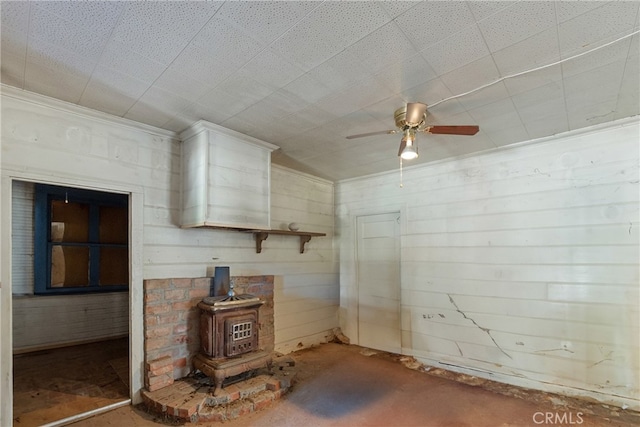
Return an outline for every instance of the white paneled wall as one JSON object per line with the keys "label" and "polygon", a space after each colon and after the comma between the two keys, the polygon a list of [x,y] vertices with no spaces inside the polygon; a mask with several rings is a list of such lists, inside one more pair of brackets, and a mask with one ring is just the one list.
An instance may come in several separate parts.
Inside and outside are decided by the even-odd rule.
{"label": "white paneled wall", "polygon": [[[272,235],[264,242],[262,254],[256,254],[252,234],[210,229],[179,229],[179,143],[169,137],[107,121],[102,117],[95,119],[11,97],[3,97],[3,149],[8,154],[3,158],[5,170],[16,170],[26,179],[52,181],[80,179],[105,184],[100,189],[113,189],[110,183],[122,181],[139,185],[144,193],[143,255],[144,279],[212,275],[215,265],[230,265],[232,275],[275,274],[276,349],[290,352],[300,341],[305,345],[320,342],[337,323],[338,290],[337,263],[333,253],[333,183],[277,166],[272,170],[272,228],[285,228],[289,222],[298,222],[303,230],[326,232],[328,237],[315,237],[308,243],[304,254],[298,254],[299,243],[296,237]],[[31,294],[33,287],[31,274],[20,267],[31,263],[27,237],[17,242],[14,269],[13,290],[15,294]],[[17,227],[29,227],[28,218],[22,211],[29,209],[29,184],[17,183],[14,196],[16,216],[20,215]],[[29,331],[21,328],[32,324],[16,317],[14,335],[18,346]],[[36,337],[31,336],[24,344],[35,345]],[[21,307],[38,298],[31,298],[17,304]],[[127,324],[118,318],[114,324]],[[16,316],[24,311],[14,310]]]}
{"label": "white paneled wall", "polygon": [[336,185],[337,226],[340,231],[341,327],[357,343],[357,281],[353,247],[355,218],[361,214],[402,211],[401,259],[402,352],[416,356],[423,362],[502,381],[546,390],[588,396],[639,410],[640,381],[639,322],[639,145],[640,127],[637,120],[626,121],[479,155],[404,169],[404,188],[399,188],[398,174],[390,173],[341,182]]}
{"label": "white paneled wall", "polygon": [[[308,243],[304,254],[299,253],[298,237],[272,235],[264,242],[262,254],[256,254],[253,234],[211,229],[179,229],[180,185],[180,145],[174,134],[3,86],[2,107],[2,174],[6,181],[41,182],[119,192],[139,192],[143,200],[139,221],[134,215],[131,232],[140,239],[139,257],[134,256],[133,265],[141,268],[143,279],[213,275],[214,266],[229,265],[232,275],[275,275],[276,350],[284,352],[323,341],[337,325],[337,313],[339,300],[338,265],[333,248],[333,183],[277,166],[272,169],[272,228],[280,228],[293,221],[298,222],[302,230],[328,233],[326,237],[315,237]],[[14,303],[14,340],[35,346],[35,337],[25,338],[31,323],[21,316],[36,316],[41,323],[50,318],[45,306],[52,306],[55,297],[15,296]],[[23,295],[31,293],[30,272],[13,270],[12,292]],[[30,252],[27,240],[13,242],[21,255],[2,259],[2,268],[12,268],[9,259],[15,258],[16,268],[29,262]],[[14,189],[17,210],[25,209],[24,201],[29,199],[29,186],[19,183]],[[124,325],[127,300],[124,296],[119,314],[112,313],[114,325]],[[2,204],[14,206],[9,194],[2,194]],[[141,292],[141,280],[134,284],[133,293]],[[33,310],[35,302],[46,299],[50,301]],[[131,323],[142,326],[142,318],[133,317]],[[24,218],[19,218],[18,227],[28,227]],[[79,301],[67,297],[71,307]],[[11,239],[3,233],[0,240]]]}

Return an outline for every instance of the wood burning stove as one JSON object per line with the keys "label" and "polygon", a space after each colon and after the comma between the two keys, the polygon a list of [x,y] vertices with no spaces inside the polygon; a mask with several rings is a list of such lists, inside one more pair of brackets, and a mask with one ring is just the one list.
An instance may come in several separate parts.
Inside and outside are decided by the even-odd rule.
{"label": "wood burning stove", "polygon": [[264,302],[257,297],[249,294],[235,295],[232,285],[227,296],[206,297],[198,305],[200,312],[200,330],[201,352],[193,358],[194,367],[213,379],[215,385],[214,396],[220,392],[225,378],[263,367],[271,368],[271,356],[264,351],[259,349],[259,308]]}

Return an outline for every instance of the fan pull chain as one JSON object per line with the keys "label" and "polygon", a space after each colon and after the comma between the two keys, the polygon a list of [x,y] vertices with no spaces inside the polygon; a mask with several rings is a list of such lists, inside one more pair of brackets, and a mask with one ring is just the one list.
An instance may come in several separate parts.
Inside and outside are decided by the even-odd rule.
{"label": "fan pull chain", "polygon": [[403,188],[403,160],[401,156],[400,157],[400,188]]}

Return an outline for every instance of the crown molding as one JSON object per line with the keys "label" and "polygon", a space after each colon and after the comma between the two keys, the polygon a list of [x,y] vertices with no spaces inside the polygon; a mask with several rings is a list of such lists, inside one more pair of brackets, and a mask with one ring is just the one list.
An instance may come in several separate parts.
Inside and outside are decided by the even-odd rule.
{"label": "crown molding", "polygon": [[104,123],[128,128],[166,138],[179,140],[179,135],[175,132],[142,123],[89,108],[18,88],[4,84],[0,84],[0,93],[3,97],[7,97],[40,106],[46,107],[67,113],[94,120]]}

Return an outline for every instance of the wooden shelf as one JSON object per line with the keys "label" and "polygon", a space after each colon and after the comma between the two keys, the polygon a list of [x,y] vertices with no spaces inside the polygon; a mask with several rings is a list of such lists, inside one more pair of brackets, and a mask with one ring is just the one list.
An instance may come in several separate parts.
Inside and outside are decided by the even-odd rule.
{"label": "wooden shelf", "polygon": [[301,254],[304,253],[304,247],[306,243],[310,241],[312,237],[321,236],[326,236],[326,233],[309,232],[299,231],[277,230],[250,230],[254,233],[254,237],[256,242],[256,253],[261,253],[262,249],[262,242],[267,239],[270,234],[279,235],[299,236],[299,240],[300,244],[299,249]]}
{"label": "wooden shelf", "polygon": [[261,253],[262,249],[262,242],[267,239],[270,234],[278,235],[299,236],[300,242],[299,250],[301,254],[304,253],[304,247],[306,243],[310,241],[312,237],[326,236],[326,233],[284,230],[270,229],[272,230],[264,229],[250,229],[234,227],[212,225],[208,225],[205,227],[218,229],[222,230],[235,231],[247,233],[253,233],[256,244],[256,253]]}

